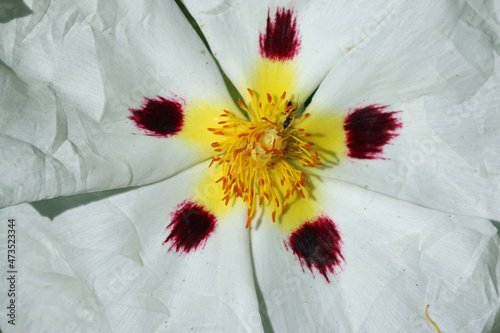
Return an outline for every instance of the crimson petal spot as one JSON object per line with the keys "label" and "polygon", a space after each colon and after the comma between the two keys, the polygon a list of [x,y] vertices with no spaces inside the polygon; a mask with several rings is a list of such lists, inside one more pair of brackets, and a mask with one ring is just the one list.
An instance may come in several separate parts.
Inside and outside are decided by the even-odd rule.
{"label": "crimson petal spot", "polygon": [[171,223],[167,226],[166,230],[170,230],[170,234],[165,240],[162,245],[170,242],[169,252],[175,249],[175,253],[181,251],[185,253],[195,250],[200,246],[204,246],[208,238],[216,229],[216,217],[208,211],[201,205],[195,202],[186,200],[177,206],[177,209],[170,214],[172,218]]}
{"label": "crimson petal spot", "polygon": [[395,132],[403,126],[397,118],[397,112],[384,112],[387,106],[375,105],[368,106],[356,109],[347,116],[344,122],[344,127],[347,137],[348,156],[352,158],[361,159],[383,159],[382,154],[384,146],[391,140],[399,134]]}
{"label": "crimson petal spot", "polygon": [[291,9],[286,10],[278,7],[275,16],[274,21],[271,21],[270,14],[270,9],[268,10],[267,25],[264,33],[260,33],[259,41],[260,45],[260,53],[262,57],[274,61],[279,60],[281,61],[293,59],[298,53],[300,48],[300,40],[297,25],[296,17]]}
{"label": "crimson petal spot", "polygon": [[147,135],[166,138],[176,134],[182,129],[184,118],[183,109],[185,105],[185,101],[179,97],[167,99],[158,95],[155,99],[145,98],[145,101],[140,109],[129,109],[132,114],[129,119],[133,121],[137,127],[145,131]]}
{"label": "crimson petal spot", "polygon": [[305,265],[313,274],[313,268],[316,268],[324,277],[329,284],[328,274],[335,274],[335,267],[339,266],[344,260],[341,251],[341,247],[342,243],[340,235],[333,221],[327,216],[322,215],[311,222],[305,223],[298,229],[292,233],[285,245],[287,249],[291,249],[298,258],[304,271]]}

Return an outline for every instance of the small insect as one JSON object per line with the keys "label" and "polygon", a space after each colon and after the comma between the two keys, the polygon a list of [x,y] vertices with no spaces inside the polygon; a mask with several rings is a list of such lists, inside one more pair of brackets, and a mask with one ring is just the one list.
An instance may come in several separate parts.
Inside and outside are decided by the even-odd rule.
{"label": "small insect", "polygon": [[[293,119],[293,115],[291,114],[289,115],[288,115],[283,124],[283,128],[285,129],[289,126]],[[287,107],[294,106],[294,105],[290,100],[287,105]]]}

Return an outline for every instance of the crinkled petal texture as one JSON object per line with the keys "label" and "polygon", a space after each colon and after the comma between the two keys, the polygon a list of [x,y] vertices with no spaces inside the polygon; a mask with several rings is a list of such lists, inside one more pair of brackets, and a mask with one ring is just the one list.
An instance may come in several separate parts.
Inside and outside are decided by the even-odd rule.
{"label": "crinkled petal texture", "polygon": [[[209,238],[193,252],[176,251],[173,243],[164,243],[170,233],[169,226],[181,200],[190,198],[202,171],[208,165],[204,164],[179,174],[165,181],[138,188],[94,193],[54,199],[2,209],[0,215],[2,221],[15,217],[17,257],[16,326],[5,325],[6,307],[2,305],[2,331],[14,333],[14,328],[24,332],[255,332],[263,331],[259,322],[248,323],[247,314],[258,313],[258,304],[253,279],[248,230],[234,220],[246,221],[246,209],[234,210],[226,217],[217,220],[216,228]],[[1,293],[7,295],[8,284],[1,283]],[[1,238],[6,239],[6,228],[1,227]],[[2,257],[7,258],[6,247],[1,247]],[[5,260],[1,261],[2,272],[6,272]]]}
{"label": "crinkled petal texture", "polygon": [[[105,332],[180,332],[189,331],[260,332],[269,325],[275,332],[306,331],[378,332],[382,331],[425,332],[433,329],[424,317],[425,307],[430,303],[429,314],[442,331],[491,332],[500,306],[498,290],[500,267],[497,231],[488,221],[443,213],[400,201],[341,181],[329,180],[322,183],[329,197],[320,208],[335,226],[341,239],[338,249],[342,256],[341,264],[327,275],[329,282],[314,266],[310,269],[297,258],[288,244],[289,236],[276,224],[264,223],[250,234],[243,226],[247,209],[237,209],[217,221],[216,230],[195,252],[176,251],[175,243],[164,243],[171,233],[170,225],[182,199],[190,197],[206,165],[202,164],[160,183],[130,190],[119,190],[49,200],[7,208],[0,211],[1,220],[15,218],[17,243],[17,325],[25,331],[50,332],[58,331]],[[320,254],[324,253],[313,238],[305,246]],[[7,294],[7,284],[2,284],[0,292]],[[4,331],[9,333],[13,327],[6,324]],[[7,309],[2,309],[0,313],[5,319]],[[1,235],[5,240],[6,228],[2,228]],[[0,251],[6,258],[6,247]],[[1,268],[8,271],[3,260]]]}
{"label": "crinkled petal texture", "polygon": [[89,3],[37,1],[29,4],[34,14],[1,25],[0,68],[0,207],[64,195],[143,184],[163,179],[212,155],[207,139],[206,126],[217,118],[223,109],[232,105],[219,72],[205,47],[174,2],[147,1],[139,3],[132,1],[112,1]]}
{"label": "crinkled petal texture", "polygon": [[[221,67],[241,93],[249,88],[258,90],[260,78],[256,78],[256,68],[263,70],[267,66],[262,63],[262,59],[277,61],[289,60],[294,72],[293,81],[281,85],[280,89],[286,88],[294,93],[294,101],[303,103],[318,86],[329,70],[343,58],[356,41],[367,37],[360,33],[367,26],[376,24],[390,14],[392,5],[384,1],[280,1],[225,1],[211,0],[207,1],[183,0],[186,6],[197,21]],[[289,75],[288,71],[282,69],[284,73],[276,75],[278,80]],[[276,69],[270,69],[267,73],[272,75]]]}
{"label": "crinkled petal texture", "polygon": [[[369,29],[373,33],[360,43],[356,44],[343,60],[333,69],[322,83],[308,109],[312,117],[324,118],[336,113],[347,115],[366,106],[386,107],[387,111],[395,111],[401,125],[379,158],[354,158],[340,161],[339,165],[323,170],[322,175],[337,178],[363,186],[375,191],[442,211],[483,217],[496,220],[500,220],[500,178],[499,129],[500,123],[500,64],[496,13],[479,13],[467,3],[452,1],[439,2],[425,1],[416,6],[411,3],[399,3],[385,20]],[[358,122],[360,128],[377,123],[375,118],[366,117],[365,122]]]}
{"label": "crinkled petal texture", "polygon": [[[286,2],[186,1],[226,72],[241,92],[251,87],[261,99],[268,91],[270,103],[286,90],[294,104],[301,103],[322,83],[307,110],[311,114],[302,124],[324,161],[307,179],[311,186],[302,200],[290,203],[273,225],[267,214],[256,213],[253,229],[245,229],[246,204],[239,199],[224,205],[220,170],[198,162],[211,156],[211,134],[205,129],[217,123],[222,109],[232,109],[215,64],[173,1],[151,1],[140,3],[111,1],[96,4],[28,2],[34,14],[1,25],[0,82],[0,141],[0,206],[86,191],[123,187],[128,188],[23,204],[0,210],[0,220],[16,219],[17,329],[41,332],[198,332],[324,332],[427,332],[433,329],[423,313],[429,303],[429,315],[443,332],[498,330],[500,258],[497,231],[486,218],[498,218],[498,131],[497,18],[464,2],[333,2]],[[376,144],[354,134],[373,133]],[[8,295],[8,284],[0,284],[1,295]],[[7,228],[0,228],[1,239],[8,239]],[[171,177],[143,187],[130,187]],[[2,260],[0,267],[6,273],[8,261]],[[5,320],[8,309],[3,306],[0,315]],[[0,256],[7,257],[7,248],[1,247]],[[7,333],[15,327],[1,325]],[[373,128],[386,128],[382,135]]]}
{"label": "crinkled petal texture", "polygon": [[337,249],[323,248],[322,237],[310,238],[300,246],[312,256],[326,258],[325,252],[337,250],[341,255],[339,263],[328,275],[329,283],[316,267],[307,267],[306,262],[292,251],[289,235],[284,235],[277,224],[264,224],[252,233],[252,248],[257,281],[257,289],[263,297],[260,303],[264,322],[271,326],[275,332],[433,332],[433,327],[425,318],[424,309],[429,305],[428,314],[442,332],[492,332],[500,309],[500,296],[498,290],[500,271],[499,244],[496,229],[487,220],[448,214],[414,205],[337,180],[323,181],[328,196],[321,209],[341,238]]}

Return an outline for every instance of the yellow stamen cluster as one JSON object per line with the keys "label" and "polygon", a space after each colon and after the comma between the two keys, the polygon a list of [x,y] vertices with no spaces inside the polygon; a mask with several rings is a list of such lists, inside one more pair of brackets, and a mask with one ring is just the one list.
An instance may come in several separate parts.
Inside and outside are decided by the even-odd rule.
{"label": "yellow stamen cluster", "polygon": [[239,100],[239,106],[251,117],[248,121],[240,118],[225,110],[221,117],[226,118],[218,123],[221,127],[207,129],[217,135],[221,135],[223,140],[211,143],[216,153],[210,165],[216,162],[223,167],[223,176],[216,182],[222,182],[225,196],[221,199],[227,204],[232,196],[241,197],[248,206],[248,218],[246,226],[248,229],[257,204],[262,205],[265,199],[273,205],[272,218],[275,222],[277,210],[280,206],[284,214],[287,203],[296,191],[304,198],[304,191],[306,174],[295,166],[293,160],[305,167],[314,167],[320,164],[317,151],[313,147],[313,143],[305,140],[309,135],[301,128],[297,128],[297,124],[310,115],[307,113],[301,116],[294,114],[295,106],[286,99],[286,91],[275,103],[271,95],[267,93],[267,101],[263,104],[253,90],[248,89],[253,102],[247,107]]}

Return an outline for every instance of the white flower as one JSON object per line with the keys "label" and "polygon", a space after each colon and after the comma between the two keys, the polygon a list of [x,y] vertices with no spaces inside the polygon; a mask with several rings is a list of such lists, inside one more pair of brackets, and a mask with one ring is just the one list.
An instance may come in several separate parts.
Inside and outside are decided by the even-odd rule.
{"label": "white flower", "polygon": [[[231,186],[228,205],[224,205],[220,178],[234,175],[222,166],[209,165],[223,143],[207,128],[224,127],[224,109],[239,117],[246,117],[232,102],[215,62],[174,1],[27,2],[31,15],[8,20],[29,13],[23,3],[15,2],[21,10],[0,7],[0,202],[1,277],[4,281],[14,273],[15,295],[9,296],[13,285],[1,283],[1,331],[54,332],[330,332],[426,332],[435,330],[424,315],[425,307],[442,332],[487,332],[498,328],[500,247],[497,231],[489,220],[500,220],[499,135],[498,17],[493,5],[459,1],[389,2],[253,1],[185,1],[222,68],[251,108],[253,93],[266,108],[268,92],[275,106],[285,90],[282,106],[259,137],[263,147],[249,153],[247,176],[261,166],[266,173],[268,160],[281,161],[280,152],[295,166],[287,171],[302,170],[285,147],[300,147],[310,159],[316,148],[321,166],[307,169],[304,185],[294,179],[295,197],[288,202],[277,180],[245,188],[258,202],[266,189],[276,189],[280,208],[286,203],[285,214],[263,198],[265,209],[236,197],[238,190]],[[306,111],[311,115],[299,125],[288,117],[286,104],[301,108],[315,91]],[[279,129],[298,130],[301,125],[315,146],[284,138]],[[285,15],[285,33],[268,32]],[[153,106],[173,111],[168,119],[160,119]],[[357,128],[378,135],[349,137]],[[154,126],[150,126],[140,112],[153,113]],[[15,254],[7,247],[15,229]],[[376,117],[387,125],[383,133],[378,130]],[[15,303],[15,317],[7,306]],[[277,211],[276,223],[272,223],[272,211]],[[244,228],[249,215],[252,228]],[[273,155],[267,149],[277,142]]]}

